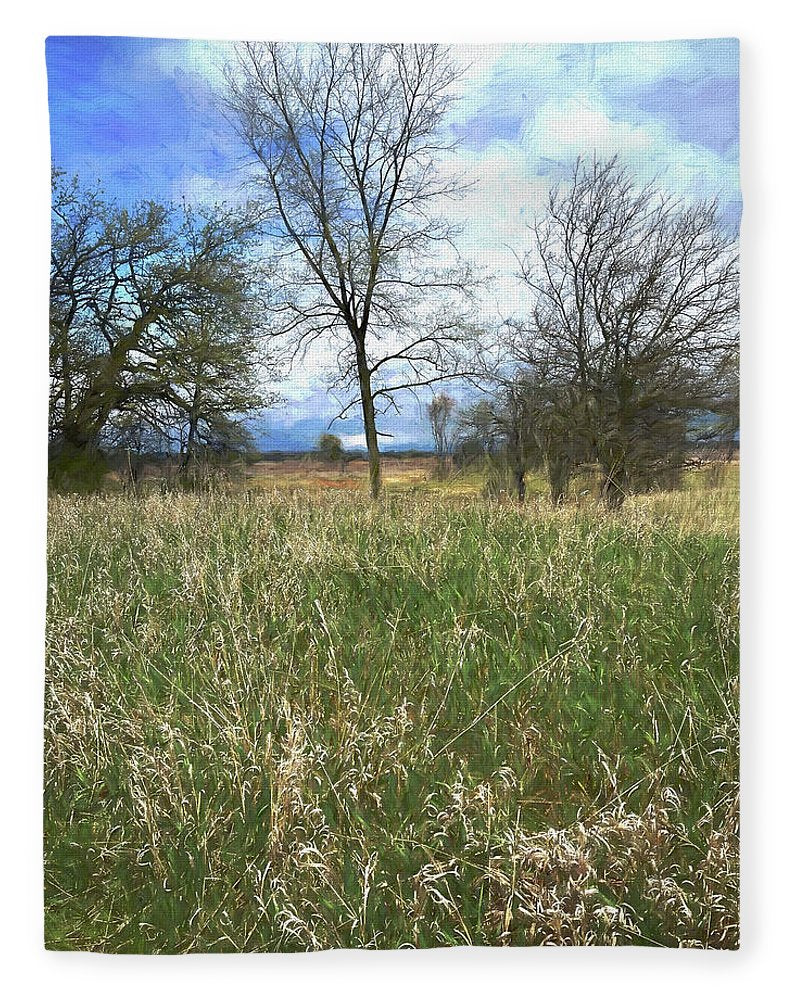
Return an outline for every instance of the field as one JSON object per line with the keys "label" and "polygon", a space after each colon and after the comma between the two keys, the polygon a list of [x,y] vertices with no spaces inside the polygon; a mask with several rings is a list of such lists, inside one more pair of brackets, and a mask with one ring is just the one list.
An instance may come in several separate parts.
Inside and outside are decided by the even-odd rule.
{"label": "field", "polygon": [[275,480],[262,471],[243,491],[52,498],[50,502],[45,821],[47,941],[49,948],[165,952],[595,943],[732,948],[738,946],[738,535],[735,470],[696,473],[679,492],[634,498],[616,515],[579,501],[557,512],[539,495],[523,505],[485,500],[457,479],[444,489],[417,475],[411,485],[393,472],[385,500],[374,509],[361,490],[338,485]]}

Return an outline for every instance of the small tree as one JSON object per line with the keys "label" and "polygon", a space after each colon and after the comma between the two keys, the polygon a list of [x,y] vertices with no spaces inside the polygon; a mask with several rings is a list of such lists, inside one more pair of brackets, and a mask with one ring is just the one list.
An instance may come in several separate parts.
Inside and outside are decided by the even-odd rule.
{"label": "small tree", "polygon": [[273,378],[272,361],[262,353],[256,317],[249,299],[243,298],[221,302],[215,310],[183,314],[165,329],[162,370],[169,387],[168,400],[174,421],[184,428],[181,469],[186,474],[200,448],[210,447],[217,451],[216,442],[235,439],[241,441],[250,439],[241,432],[242,423],[277,401],[277,395],[262,386],[264,373]]}
{"label": "small tree", "polygon": [[580,399],[572,392],[547,385],[533,370],[519,370],[512,373],[488,399],[480,401],[462,413],[460,420],[460,439],[468,454],[486,456],[490,477],[487,489],[511,490],[521,502],[526,494],[525,478],[528,471],[542,472],[547,478],[553,503],[558,504],[565,498],[574,469],[589,457],[585,427],[587,417]]}
{"label": "small tree", "polygon": [[325,461],[332,463],[339,463],[342,471],[345,467],[346,457],[341,439],[336,435],[325,431],[320,437],[318,444],[318,451],[321,458]]}
{"label": "small tree", "polygon": [[446,474],[451,451],[451,424],[453,412],[456,404],[454,399],[445,393],[436,394],[427,407],[427,413],[431,427],[437,460],[437,473],[442,476]]}
{"label": "small tree", "polygon": [[115,412],[109,420],[105,433],[105,440],[115,454],[116,465],[124,480],[125,485],[135,490],[140,478],[146,453],[151,447],[153,435],[151,425],[142,415],[132,410]]}
{"label": "small tree", "polygon": [[458,419],[458,442],[454,453],[460,455],[462,459],[489,458],[493,456],[498,446],[498,432],[495,415],[495,407],[492,399],[481,399],[460,412]]}

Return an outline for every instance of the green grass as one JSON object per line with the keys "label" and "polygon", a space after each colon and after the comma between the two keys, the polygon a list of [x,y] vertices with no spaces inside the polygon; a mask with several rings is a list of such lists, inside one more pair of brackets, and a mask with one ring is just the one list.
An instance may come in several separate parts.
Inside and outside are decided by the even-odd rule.
{"label": "green grass", "polygon": [[162,952],[550,943],[623,943],[735,948],[738,941],[738,555],[733,494],[719,486],[633,500],[616,516],[593,507],[553,512],[540,497],[523,507],[436,492],[392,495],[375,511],[362,495],[346,492],[193,496],[57,498],[51,500],[45,794],[47,943],[50,948]]}

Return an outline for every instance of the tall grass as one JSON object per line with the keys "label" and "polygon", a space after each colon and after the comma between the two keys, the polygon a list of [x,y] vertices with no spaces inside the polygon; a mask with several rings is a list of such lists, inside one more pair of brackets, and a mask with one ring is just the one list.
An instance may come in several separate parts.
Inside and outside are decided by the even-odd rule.
{"label": "tall grass", "polygon": [[160,952],[410,947],[462,944],[652,944],[732,948],[738,937],[738,696],[737,545],[732,509],[712,492],[640,499],[615,516],[593,509],[554,512],[540,500],[525,507],[437,495],[392,496],[376,511],[355,493],[58,498],[51,500],[45,794],[47,943],[52,948]]}

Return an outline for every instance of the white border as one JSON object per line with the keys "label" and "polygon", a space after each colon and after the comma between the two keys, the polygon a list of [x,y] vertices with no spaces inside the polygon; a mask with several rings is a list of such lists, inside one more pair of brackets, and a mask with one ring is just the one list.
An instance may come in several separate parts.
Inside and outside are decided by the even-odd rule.
{"label": "white border", "polygon": [[[490,995],[605,996],[741,996],[746,989],[772,997],[782,976],[789,922],[788,771],[789,656],[788,639],[789,507],[785,482],[791,446],[789,324],[789,52],[787,38],[773,0],[700,2],[665,0],[660,4],[575,0],[551,4],[486,0],[468,10],[450,0],[401,0],[396,4],[310,0],[270,7],[265,2],[179,3],[145,0],[123,5],[63,1],[17,7],[2,36],[3,132],[0,268],[2,279],[2,358],[3,509],[3,680],[0,884],[0,946],[5,954],[2,973],[13,997],[48,990],[57,998],[180,996],[195,998],[247,991],[329,996]],[[49,34],[144,35],[158,37],[442,40],[456,42],[615,40],[735,36],[742,41],[743,335],[743,786],[744,820],[743,945],[740,953],[675,953],[652,950],[452,950],[416,953],[330,953],[302,956],[195,956],[180,958],[137,958],[45,953],[42,942],[41,843],[41,732],[45,516],[46,326],[49,158],[43,38]]]}

